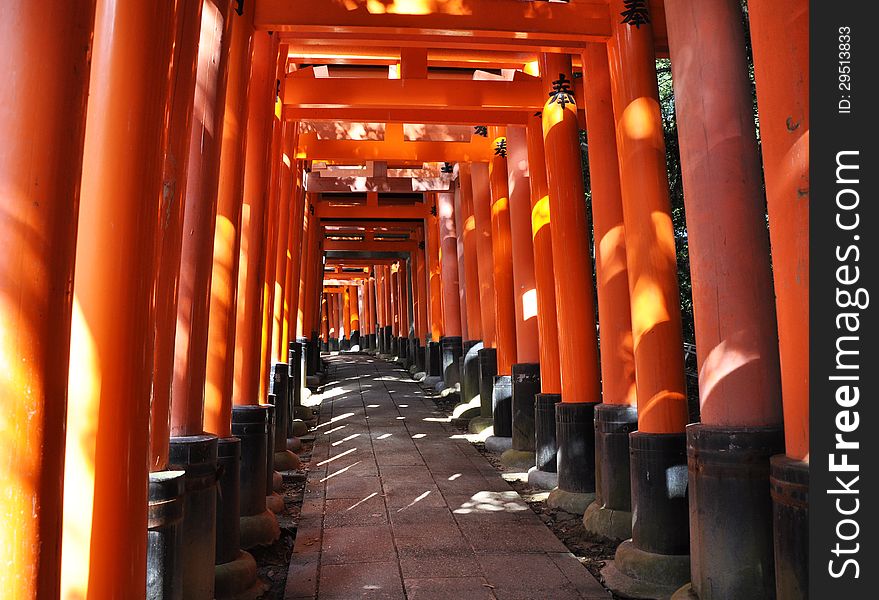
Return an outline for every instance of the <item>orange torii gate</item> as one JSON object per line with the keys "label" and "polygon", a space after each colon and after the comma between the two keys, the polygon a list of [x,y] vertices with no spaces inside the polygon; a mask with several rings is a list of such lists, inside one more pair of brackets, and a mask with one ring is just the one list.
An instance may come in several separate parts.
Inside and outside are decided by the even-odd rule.
{"label": "orange torii gate", "polygon": [[[136,599],[163,593],[222,598],[258,585],[250,548],[277,538],[273,473],[289,458],[287,448],[313,413],[293,400],[307,382],[321,381],[320,343],[335,351],[359,335],[362,349],[396,357],[415,370],[456,384],[453,365],[463,354],[465,404],[479,395],[480,415],[536,468],[535,484],[558,483],[551,502],[584,515],[587,530],[624,541],[603,578],[623,595],[645,589],[713,597],[796,597],[807,586],[805,523],[809,508],[790,491],[808,482],[808,268],[808,165],[808,11],[797,0],[748,7],[763,151],[757,154],[740,5],[733,0],[621,0],[322,3],[308,11],[286,0],[207,0],[139,6],[114,0],[63,3],[36,0],[14,5],[0,22],[10,93],[0,117],[0,177],[10,205],[0,224],[3,329],[5,439],[0,440],[0,515],[16,515],[2,524],[0,589],[20,598],[112,595]],[[655,58],[671,55],[690,248],[700,380],[700,423],[688,425],[677,276]],[[153,550],[176,539],[173,507],[200,499],[214,511],[187,510],[180,526],[189,568],[179,573]],[[710,477],[730,439],[747,470],[736,471],[720,486]],[[583,200],[579,129],[588,128],[592,223]],[[305,121],[332,120],[350,139],[325,139]],[[436,139],[407,138],[404,126],[435,126]],[[381,135],[355,137],[353,124],[384,123]],[[510,377],[531,376],[520,410]],[[197,470],[214,473],[223,465],[217,486],[205,485]],[[760,182],[762,166],[769,214],[767,241]],[[476,127],[462,140],[442,126]],[[594,236],[596,320],[589,238]],[[389,167],[423,172],[388,177]],[[343,166],[371,171],[345,177]],[[650,472],[670,473],[659,485]]]}

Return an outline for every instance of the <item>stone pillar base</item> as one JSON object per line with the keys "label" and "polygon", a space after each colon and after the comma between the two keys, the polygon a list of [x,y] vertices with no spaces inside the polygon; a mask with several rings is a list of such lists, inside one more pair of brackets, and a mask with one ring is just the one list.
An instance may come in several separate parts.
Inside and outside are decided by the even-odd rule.
{"label": "stone pillar base", "polygon": [[487,451],[498,453],[502,453],[512,448],[512,437],[497,436],[491,435],[485,441],[485,447]]}
{"label": "stone pillar base", "polygon": [[619,542],[631,538],[632,528],[632,512],[620,510],[599,506],[597,501],[589,505],[583,515],[583,524],[586,531],[597,538],[614,542]]}
{"label": "stone pillar base", "polygon": [[285,449],[274,453],[274,466],[275,470],[280,471],[298,470],[302,466],[298,456],[290,451]]}
{"label": "stone pillar base", "polygon": [[248,552],[240,551],[238,555],[234,560],[221,564],[215,565],[215,600],[255,600],[267,591],[268,587],[264,582],[260,581],[257,575],[257,566],[255,560]]}
{"label": "stone pillar base", "polygon": [[280,514],[284,511],[285,507],[283,499],[281,495],[277,493],[273,493],[266,497],[266,501],[267,509],[276,515]]}
{"label": "stone pillar base", "polygon": [[690,562],[689,555],[667,555],[648,552],[636,548],[631,540],[627,540],[618,547],[614,560],[607,563],[601,572],[607,587],[616,594],[629,598],[644,599],[669,600],[689,577]]}
{"label": "stone pillar base", "polygon": [[551,490],[557,487],[558,481],[558,474],[555,472],[551,472],[539,469],[535,467],[531,467],[528,471],[528,485],[534,488],[546,490]]}
{"label": "stone pillar base", "polygon": [[535,462],[535,453],[532,451],[522,450],[518,450],[514,448],[510,448],[502,453],[500,460],[503,465],[509,468],[516,468],[526,470],[534,466]]}
{"label": "stone pillar base", "polygon": [[590,504],[594,502],[595,497],[595,493],[582,493],[570,492],[557,487],[551,491],[547,500],[547,505],[555,509],[562,510],[571,514],[582,515]]}
{"label": "stone pillar base", "polygon": [[254,515],[240,517],[240,544],[241,548],[247,550],[262,545],[267,545],[272,543],[280,537],[280,529],[276,516],[267,508],[264,512]]}

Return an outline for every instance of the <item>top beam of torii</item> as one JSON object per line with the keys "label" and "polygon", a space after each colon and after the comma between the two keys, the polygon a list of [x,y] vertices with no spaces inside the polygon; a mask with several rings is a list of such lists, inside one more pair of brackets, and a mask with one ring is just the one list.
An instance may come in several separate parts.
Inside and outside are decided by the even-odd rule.
{"label": "top beam of torii", "polygon": [[[288,0],[255,0],[254,22],[255,28],[281,32],[284,39],[294,40],[298,43],[335,44],[357,40],[358,44],[369,46],[386,45],[425,47],[463,47],[474,50],[506,50],[513,49],[548,52],[579,52],[587,42],[604,41],[610,37],[612,21],[608,0],[573,0],[563,3],[514,0],[421,0],[370,2],[363,0],[329,0],[322,3],[319,11]],[[664,53],[667,46],[663,0],[649,0],[658,52]]]}

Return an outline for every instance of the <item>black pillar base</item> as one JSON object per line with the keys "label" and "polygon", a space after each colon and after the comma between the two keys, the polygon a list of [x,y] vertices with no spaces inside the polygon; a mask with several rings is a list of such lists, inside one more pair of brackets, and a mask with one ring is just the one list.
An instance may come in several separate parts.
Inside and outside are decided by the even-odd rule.
{"label": "black pillar base", "polygon": [[359,330],[352,330],[350,337],[350,345],[352,350],[362,350],[361,346],[362,338],[361,334]]}
{"label": "black pillar base", "polygon": [[556,423],[555,419],[556,405],[561,402],[561,394],[554,394],[540,393],[535,396],[535,465],[538,471],[557,473],[557,454],[558,450],[556,434]]}
{"label": "black pillar base", "polygon": [[629,445],[629,434],[637,429],[637,410],[635,406],[604,404],[600,404],[595,407],[594,429],[595,434],[596,472],[596,500],[584,513],[583,523],[585,530],[597,537],[620,542],[631,537],[631,491]]}
{"label": "black pillar base", "polygon": [[327,342],[322,341],[320,344],[320,351],[326,353],[330,351],[329,347],[329,343]]}
{"label": "black pillar base", "polygon": [[397,338],[397,354],[398,358],[402,360],[404,364],[408,364],[408,338],[402,336]]}
{"label": "black pillar base", "polygon": [[267,471],[267,446],[269,423],[269,411],[266,405],[242,405],[233,407],[232,420],[232,433],[241,440],[241,457],[239,470],[240,498],[240,543],[243,550],[259,545],[272,543],[280,534],[277,520],[271,512],[266,509]]}
{"label": "black pillar base", "polygon": [[[687,555],[689,551],[689,527],[688,480],[686,462],[686,438],[684,433],[661,434],[636,431],[629,435],[633,511],[636,516],[633,525],[633,541],[638,548],[648,552],[671,555]],[[664,477],[656,477],[655,473],[663,473]]]}
{"label": "black pillar base", "polygon": [[379,327],[376,336],[376,349],[379,354],[387,354],[386,341],[383,327]]}
{"label": "black pillar base", "polygon": [[393,357],[399,357],[399,339],[397,336],[391,335],[389,342],[389,354]]}
{"label": "black pillar base", "polygon": [[558,450],[557,458],[558,488],[552,492],[547,501],[548,505],[554,508],[559,508],[573,514],[583,514],[588,506],[595,500],[595,465],[594,410],[598,403],[567,403],[561,402],[555,405],[556,435]]}
{"label": "black pillar base", "polygon": [[429,341],[427,344],[427,369],[426,373],[428,377],[442,377],[442,370],[440,346],[439,342]]}
{"label": "black pillar base", "polygon": [[479,398],[479,371],[478,352],[484,348],[482,341],[468,341],[464,343],[465,353],[463,359],[463,366],[461,374],[461,399],[462,403],[469,403]]}
{"label": "black pillar base", "polygon": [[809,464],[780,454],[770,458],[770,486],[773,509],[773,519],[775,574],[776,593],[778,600],[792,600],[808,597],[809,583]]}
{"label": "black pillar base", "polygon": [[307,373],[307,375],[315,375],[322,370],[322,360],[320,354],[317,350],[318,336],[317,332],[312,332],[311,339],[309,346],[312,350],[308,358],[306,359],[310,361]]}
{"label": "black pillar base", "polygon": [[699,423],[687,426],[691,568],[691,579],[696,596],[704,600],[719,600],[729,598],[742,598],[770,600],[775,598],[774,563],[772,529],[773,518],[769,482],[769,458],[784,449],[782,428],[733,428],[715,427]]}
{"label": "black pillar base", "polygon": [[214,598],[214,552],[216,545],[216,496],[218,439],[213,435],[170,437],[169,460],[171,468],[185,471],[186,491],[184,506],[182,559],[183,567],[183,598]]}
{"label": "black pillar base", "polygon": [[499,375],[494,378],[492,393],[492,404],[493,432],[495,437],[512,438],[512,377],[507,375]]}
{"label": "black pillar base", "polygon": [[340,348],[339,341],[337,338],[330,338],[329,341],[329,351],[332,352],[338,352]]}
{"label": "black pillar base", "polygon": [[460,373],[458,367],[458,359],[463,356],[463,342],[461,336],[445,336],[440,338],[441,368],[441,375],[446,387],[452,387],[461,381]]}
{"label": "black pillar base", "polygon": [[376,333],[370,333],[367,337],[367,348],[369,351],[373,351],[377,350],[376,339]]}
{"label": "black pillar base", "polygon": [[659,434],[636,431],[629,435],[630,448],[633,520],[633,538],[621,544],[617,549],[615,560],[602,571],[607,587],[620,595],[637,598],[668,597],[689,580],[689,540],[686,456],[686,439],[684,433]]}
{"label": "black pillar base", "polygon": [[382,333],[383,337],[384,337],[385,349],[384,353],[388,354],[393,355],[392,341],[394,338],[392,331],[392,326],[386,325]]}
{"label": "black pillar base", "polygon": [[292,380],[290,376],[290,364],[279,362],[272,365],[271,374],[270,392],[274,395],[274,403],[270,399],[269,403],[274,405],[274,417],[273,442],[272,449],[274,453],[286,450],[288,419]]}
{"label": "black pillar base", "polygon": [[426,347],[422,345],[418,338],[414,338],[413,343],[415,360],[416,372],[425,372],[426,364]]}
{"label": "black pillar base", "polygon": [[351,342],[349,338],[342,338],[339,342],[339,350],[342,351],[349,351],[351,348]]}
{"label": "black pillar base", "polygon": [[481,412],[481,417],[486,418],[492,418],[492,396],[493,392],[494,378],[497,374],[497,352],[495,348],[483,348],[478,351],[479,379],[478,377]]}
{"label": "black pillar base", "polygon": [[512,449],[527,452],[535,452],[535,397],[540,391],[540,363],[519,363],[512,365]]}
{"label": "black pillar base", "polygon": [[235,560],[239,554],[240,542],[240,527],[239,523],[240,505],[240,474],[239,470],[241,441],[236,437],[229,437],[218,440],[218,492],[216,496],[216,541],[215,564],[219,565]]}
{"label": "black pillar base", "polygon": [[287,420],[287,438],[296,437],[293,431],[296,408],[302,406],[302,390],[305,385],[305,352],[306,342],[305,338],[299,338],[294,342],[290,343],[289,355],[290,383],[289,382],[290,391]]}
{"label": "black pillar base", "polygon": [[148,495],[148,535],[146,596],[147,600],[179,600],[183,598],[183,562],[182,557],[185,473],[179,470],[154,472],[149,474]]}

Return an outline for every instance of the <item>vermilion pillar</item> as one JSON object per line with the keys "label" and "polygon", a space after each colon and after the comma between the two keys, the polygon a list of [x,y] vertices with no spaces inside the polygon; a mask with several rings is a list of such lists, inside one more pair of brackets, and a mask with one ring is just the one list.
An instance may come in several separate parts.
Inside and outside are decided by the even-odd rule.
{"label": "vermilion pillar", "polygon": [[407,261],[401,261],[398,273],[400,306],[400,336],[405,339],[409,336],[411,326],[409,306],[408,273]]}
{"label": "vermilion pillar", "polygon": [[620,186],[615,127],[606,43],[588,44],[582,56],[589,153],[589,170],[592,195],[592,215],[594,238],[601,359],[602,403],[595,408],[596,498],[584,514],[583,527],[592,534],[621,541],[632,536],[629,431],[637,428],[636,390],[624,224]]}
{"label": "vermilion pillar", "polygon": [[518,363],[538,363],[539,358],[537,314],[538,307],[536,293],[534,256],[531,233],[529,171],[525,128],[521,126],[509,126],[506,131],[507,151],[507,166],[511,229],[514,295],[516,326],[516,355]]}
{"label": "vermilion pillar", "polygon": [[323,344],[329,344],[329,312],[327,294],[323,293],[321,295],[321,333]]}
{"label": "vermilion pillar", "polygon": [[274,92],[274,78],[277,47],[272,35],[257,31],[254,35],[254,47],[247,112],[247,139],[244,180],[244,195],[241,217],[241,243],[239,257],[237,314],[235,344],[235,372],[232,402],[236,404],[260,404],[261,338],[264,296],[264,269],[267,245],[266,234],[266,212],[269,208],[272,111]]}
{"label": "vermilion pillar", "polygon": [[[459,179],[454,186],[454,206],[456,226],[456,253],[457,263],[460,317],[461,323],[461,334],[462,340],[471,340],[468,328],[468,318],[466,306],[466,282],[464,237],[463,233],[464,217],[462,191]],[[472,195],[472,187],[468,186],[468,192]]]}
{"label": "vermilion pillar", "polygon": [[232,382],[234,370],[235,316],[237,293],[238,254],[240,243],[240,223],[244,168],[244,154],[247,133],[246,126],[250,65],[252,54],[252,29],[245,19],[232,16],[228,80],[225,101],[217,195],[217,210],[213,244],[213,256],[209,313],[207,365],[206,369],[204,430],[223,438],[231,436]]}
{"label": "vermilion pillar", "polygon": [[[63,597],[145,597],[148,511],[149,415],[155,317],[152,293],[156,269],[156,237],[162,186],[164,110],[174,33],[175,3],[137,3],[100,0],[96,8],[85,141],[75,282],[65,284],[64,293],[73,293],[74,313],[72,328],[67,437],[69,442],[65,472],[64,575]],[[65,9],[55,6],[41,18],[50,24]],[[50,142],[49,149],[64,148],[64,138]],[[80,86],[62,74],[58,81]],[[57,114],[56,106],[38,117]],[[82,23],[76,14],[69,14],[72,23]],[[38,59],[41,49],[27,49]],[[70,57],[79,55],[76,48],[69,47]],[[71,34],[61,32],[61,41]]]}
{"label": "vermilion pillar", "polygon": [[292,189],[289,212],[291,218],[286,253],[286,262],[283,315],[283,333],[279,352],[283,354],[284,348],[289,348],[289,342],[294,340],[297,336],[296,328],[298,316],[298,303],[300,291],[300,281],[299,277],[302,252],[302,225],[304,214],[304,192],[301,187],[302,179],[302,167],[300,162],[294,159],[295,153],[295,136],[286,139],[285,153],[292,162]]}
{"label": "vermilion pillar", "polygon": [[[202,1],[181,2],[177,18],[172,70],[169,82],[166,120],[167,128],[165,143],[163,173],[163,192],[159,208],[158,257],[155,293],[156,316],[153,381],[150,428],[151,446],[150,469],[156,471],[164,469],[168,462],[169,437],[173,428],[171,410],[175,362],[175,341],[177,333],[177,307],[181,265],[183,226],[190,144],[194,108],[193,104],[201,23]],[[186,411],[193,413],[194,433],[201,433],[202,398],[198,397]]]}
{"label": "vermilion pillar", "polygon": [[807,462],[809,457],[809,356],[803,349],[808,347],[808,322],[809,310],[808,291],[809,287],[808,136],[809,128],[808,7],[799,2],[785,0],[770,6],[749,7],[750,22],[758,105],[775,287],[785,431],[786,456]]}
{"label": "vermilion pillar", "polygon": [[480,310],[480,289],[479,282],[477,237],[475,217],[473,213],[473,192],[470,163],[459,163],[459,177],[461,200],[461,214],[459,230],[459,238],[463,240],[464,247],[465,291],[464,302],[467,318],[467,334],[468,340],[482,340],[482,320]]}
{"label": "vermilion pillar", "polygon": [[546,393],[561,394],[561,386],[558,327],[556,315],[555,285],[553,267],[551,224],[541,115],[534,115],[529,118],[527,126],[527,138],[529,169],[529,180],[531,195],[531,231],[534,254],[535,280],[537,295],[537,312],[539,339],[541,392]]}
{"label": "vermilion pillar", "polygon": [[589,149],[589,167],[592,202],[601,355],[602,401],[607,404],[634,406],[636,402],[635,376],[628,274],[626,258],[626,232],[623,216],[614,116],[606,44],[589,44],[583,54],[584,88]]}
{"label": "vermilion pillar", "polygon": [[350,306],[350,327],[352,332],[357,331],[359,332],[361,328],[360,317],[359,285],[349,286]]}
{"label": "vermilion pillar", "polygon": [[294,205],[295,183],[294,178],[295,160],[286,152],[290,145],[288,138],[294,136],[299,123],[283,122],[283,145],[279,168],[279,204],[277,218],[278,235],[275,250],[274,275],[269,282],[274,288],[272,313],[271,362],[288,362],[287,347],[283,340],[285,333],[285,317],[284,313],[287,278],[287,259],[291,226],[291,213],[295,211]]}
{"label": "vermilion pillar", "polygon": [[394,338],[400,337],[402,326],[402,306],[400,294],[401,289],[400,284],[399,263],[396,263],[390,267],[390,289],[392,317],[391,321],[392,327],[392,331]]}
{"label": "vermilion pillar", "polygon": [[[70,326],[73,298],[69,290],[73,277],[88,84],[88,62],[95,7],[92,1],[61,3],[36,1],[14,5],[0,17],[0,38],[4,46],[0,61],[7,91],[0,115],[0,195],[3,199],[3,216],[0,220],[0,238],[5,249],[0,256],[0,314],[0,359],[5,366],[0,379],[0,432],[0,563],[0,589],[14,599],[59,598],[64,447]],[[80,461],[81,456],[71,455],[68,463]]]}
{"label": "vermilion pillar", "polygon": [[448,336],[462,337],[458,274],[457,241],[456,220],[454,198],[452,192],[439,192],[437,196],[438,228],[440,259],[440,266],[442,281],[442,302],[443,334]]}
{"label": "vermilion pillar", "polygon": [[[682,432],[687,420],[680,312],[673,227],[671,221],[662,124],[659,109],[652,27],[648,24],[639,26],[622,23],[615,26],[615,37],[608,46],[625,226],[639,418],[639,430],[650,433]],[[613,5],[621,14],[626,9],[622,1],[614,0]]]}
{"label": "vermilion pillar", "polygon": [[[283,103],[277,92],[279,87],[276,82],[272,92],[271,143],[269,149],[269,156],[266,201],[266,208],[263,214],[263,224],[264,236],[260,259],[261,276],[262,312],[260,319],[261,328],[258,398],[266,398],[268,393],[272,354],[272,337],[274,329],[274,318],[275,274],[279,231],[278,217],[280,210],[280,174],[282,166],[281,160],[284,123],[281,119]],[[286,45],[281,45],[273,55],[273,76],[277,83],[283,76],[287,55]]]}
{"label": "vermilion pillar", "polygon": [[493,280],[493,272],[491,216],[491,195],[489,181],[489,171],[487,163],[471,163],[471,180],[473,191],[473,211],[475,223],[476,246],[478,253],[479,302],[481,314],[482,334],[483,343],[486,348],[496,348],[495,291]]}
{"label": "vermilion pillar", "polygon": [[[586,213],[580,155],[576,106],[571,95],[562,92],[550,97],[544,107],[542,118],[549,197],[549,208],[552,219],[552,246],[557,315],[560,331],[570,327],[577,335],[562,335],[559,343],[562,393],[562,402],[598,402],[600,398],[597,349],[592,292],[592,272],[589,256],[589,225]],[[543,69],[544,86],[552,91],[552,82],[563,78],[572,81],[570,59],[567,55],[563,60],[553,56]]]}
{"label": "vermilion pillar", "polygon": [[174,376],[172,391],[172,435],[202,432],[203,427],[206,367],[207,363],[208,331],[214,234],[217,217],[217,194],[221,144],[224,127],[224,113],[232,24],[227,14],[229,2],[208,0],[203,4],[196,76],[202,84],[196,86],[193,107],[193,122],[190,138],[177,311]]}
{"label": "vermilion pillar", "polygon": [[658,468],[667,473],[682,471],[686,462],[686,443],[683,431],[687,421],[687,410],[674,233],[671,219],[663,128],[659,105],[651,14],[646,6],[628,7],[623,0],[611,0],[611,14],[622,17],[613,26],[608,49],[625,229],[637,393],[638,431],[629,434],[633,518],[632,539],[618,546],[616,558],[624,561],[629,552],[639,552],[644,558],[635,569],[629,569],[613,587],[625,594],[628,587],[657,582],[656,573],[662,573],[662,584],[674,586],[689,580],[688,512],[684,479],[658,486],[653,475]]}
{"label": "vermilion pillar", "polygon": [[749,3],[750,28],[756,84],[777,313],[786,456],[774,456],[771,463],[771,479],[775,517],[775,536],[776,590],[779,599],[797,598],[807,594],[809,569],[808,506],[803,506],[801,491],[809,486],[809,341],[808,333],[809,313],[809,15],[807,3],[785,0],[768,6],[764,3]]}
{"label": "vermilion pillar", "polygon": [[[692,562],[692,586],[701,599],[727,597],[774,598],[772,522],[768,475],[770,455],[783,451],[781,401],[774,301],[761,181],[740,4],[732,0],[710,0],[693,6],[672,0],[666,2],[685,197],[700,387],[701,423],[686,428],[690,455],[690,507]],[[730,472],[726,465],[730,459],[762,465],[759,470]],[[718,443],[726,449],[722,463],[705,451]],[[728,515],[736,515],[735,526],[719,524]],[[718,474],[723,473],[724,487],[715,483]],[[742,504],[742,497],[763,499]],[[746,556],[739,551],[744,547],[750,548]],[[737,571],[744,562],[747,572]]]}
{"label": "vermilion pillar", "polygon": [[440,245],[438,223],[437,217],[431,215],[426,218],[428,267],[429,275],[429,297],[430,329],[431,341],[438,342],[443,334],[442,285],[442,269],[440,261]]}
{"label": "vermilion pillar", "polygon": [[340,295],[342,302],[342,319],[344,332],[344,336],[348,339],[350,339],[351,327],[351,300],[350,296],[351,292],[350,286],[344,286]]}
{"label": "vermilion pillar", "polygon": [[516,362],[516,340],[511,229],[506,158],[506,140],[503,129],[498,127],[490,127],[489,132],[495,150],[495,154],[489,164],[489,177],[491,196],[491,220],[494,292],[497,345],[497,363],[498,375],[511,375],[511,365]]}

